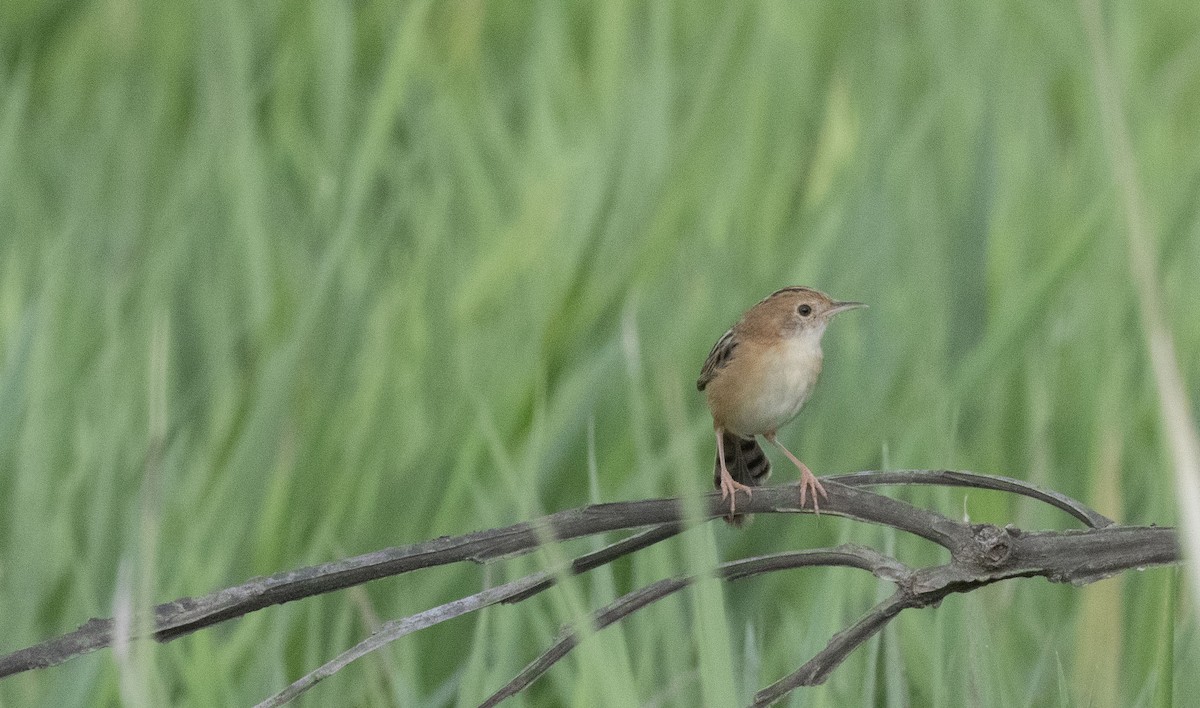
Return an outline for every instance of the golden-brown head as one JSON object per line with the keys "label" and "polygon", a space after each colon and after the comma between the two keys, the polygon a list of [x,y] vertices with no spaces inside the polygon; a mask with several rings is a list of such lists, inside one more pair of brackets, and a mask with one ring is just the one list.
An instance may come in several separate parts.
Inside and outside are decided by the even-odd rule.
{"label": "golden-brown head", "polygon": [[864,307],[864,303],[834,300],[822,292],[803,286],[791,286],[776,291],[762,300],[745,313],[737,328],[745,337],[762,338],[780,337],[785,338],[815,334],[819,337],[832,317],[847,310]]}

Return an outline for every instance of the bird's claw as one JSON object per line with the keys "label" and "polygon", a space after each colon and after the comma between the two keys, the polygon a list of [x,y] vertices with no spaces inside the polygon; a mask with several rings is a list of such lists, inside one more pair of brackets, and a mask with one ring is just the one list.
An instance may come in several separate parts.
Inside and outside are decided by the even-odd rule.
{"label": "bird's claw", "polygon": [[812,489],[812,500],[814,513],[819,515],[818,493],[825,498],[829,497],[823,486],[811,471],[804,467],[802,470],[802,475],[799,483],[800,487],[800,508],[803,509],[806,502],[809,489]]}
{"label": "bird's claw", "polygon": [[736,492],[740,490],[744,491],[749,499],[752,495],[752,487],[738,482],[730,476],[723,476],[720,484],[722,501],[729,497],[730,503],[730,512],[731,516],[735,512],[736,502]]}

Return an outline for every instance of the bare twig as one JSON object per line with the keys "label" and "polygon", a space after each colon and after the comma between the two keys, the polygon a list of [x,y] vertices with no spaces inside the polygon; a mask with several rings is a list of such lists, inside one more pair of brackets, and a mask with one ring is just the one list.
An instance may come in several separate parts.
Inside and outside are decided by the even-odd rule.
{"label": "bare twig", "polygon": [[1068,513],[1093,529],[1112,525],[1112,520],[1071,498],[1052,490],[1047,490],[1028,482],[1007,477],[986,475],[963,471],[941,470],[896,470],[892,471],[871,471],[827,477],[849,486],[905,485],[910,484],[967,487],[1000,491],[1026,496],[1048,504]]}
{"label": "bare twig", "polygon": [[1084,531],[1045,532],[1024,534],[1017,529],[980,525],[972,528],[976,543],[971,553],[947,565],[919,569],[896,581],[897,590],[847,629],[835,635],[824,649],[793,673],[757,692],[753,706],[766,706],[780,699],[796,687],[822,684],[831,672],[855,649],[880,630],[904,609],[934,606],[950,594],[971,591],[1002,580],[1025,577],[1044,577],[1054,582],[1069,582],[1076,585],[1087,584],[1126,570],[1178,562],[1181,554],[1174,529],[1158,527],[1109,527]]}
{"label": "bare twig", "polygon": [[406,635],[476,610],[502,602],[508,597],[528,589],[549,575],[540,571],[497,587],[491,588],[400,620],[394,620],[386,623],[377,631],[347,651],[289,685],[284,690],[257,704],[255,708],[272,708],[284,705],[356,660]]}
{"label": "bare twig", "polygon": [[[258,578],[199,598],[184,598],[155,606],[154,639],[165,642],[197,630],[268,607],[420,569],[464,561],[483,563],[536,549],[545,536],[562,541],[613,531],[684,522],[683,504],[676,498],[658,499],[590,505],[549,515],[535,521],[453,537],[444,537],[407,546],[386,549],[346,559]],[[958,531],[946,517],[886,497],[831,483],[828,487],[830,500],[822,503],[822,512],[893,527],[922,537],[949,548],[962,541],[952,535]],[[91,619],[76,631],[0,657],[0,678],[32,669],[49,667],[112,644],[113,626],[112,619]],[[811,509],[801,510],[795,484],[761,488],[747,501],[739,500],[739,509],[749,513],[800,512],[811,513]],[[706,495],[705,519],[726,515],[728,505],[714,493]]]}
{"label": "bare twig", "polygon": [[[963,526],[973,539],[950,564],[914,570],[894,559],[862,546],[846,545],[837,548],[779,554],[730,562],[717,567],[717,576],[732,581],[767,572],[809,566],[845,566],[861,568],[896,584],[898,590],[848,628],[834,636],[826,647],[798,670],[757,693],[754,706],[770,705],[797,687],[820,684],[856,648],[869,639],[904,609],[934,605],[950,594],[969,591],[1009,578],[1042,576],[1056,582],[1089,583],[1126,569],[1176,562],[1179,556],[1174,531],[1155,527],[1108,527],[1104,529],[1026,534],[989,525]],[[631,592],[594,613],[593,624],[598,631],[695,582],[694,575],[668,578]],[[480,705],[491,707],[529,686],[578,644],[578,634],[567,626],[553,645]]]}
{"label": "bare twig", "polygon": [[855,649],[876,634],[902,610],[913,606],[913,599],[898,589],[893,595],[878,604],[851,626],[835,635],[823,650],[790,675],[757,692],[753,701],[753,706],[767,706],[781,699],[788,693],[798,687],[818,684]]}
{"label": "bare twig", "polygon": [[[716,570],[717,576],[729,580],[740,579],[767,572],[811,566],[854,567],[872,572],[879,577],[891,580],[908,575],[911,571],[898,561],[866,547],[850,544],[834,548],[782,553],[730,562],[719,565]],[[696,576],[682,576],[661,580],[625,595],[596,612],[593,619],[596,629],[602,629],[659,600],[669,596],[693,583]],[[483,702],[480,708],[490,708],[527,687],[578,644],[578,634],[568,626],[561,632],[560,637],[547,651],[528,665],[512,680]]]}
{"label": "bare twig", "polygon": [[[822,680],[859,643],[902,609],[1010,577],[1041,575],[1058,581],[1089,582],[1127,568],[1179,560],[1174,529],[1115,527],[1109,520],[1076,501],[1016,480],[948,471],[870,472],[825,479],[829,498],[822,503],[822,513],[893,527],[940,545],[950,553],[950,564],[912,571],[891,560],[899,570],[888,577],[900,587],[894,608],[885,602],[831,642],[825,650],[775,687],[785,693],[792,687]],[[680,532],[687,524],[680,499],[657,499],[587,506],[508,527],[443,538],[261,578],[196,599],[186,598],[156,607],[154,638],[164,641],[261,608],[423,568],[463,561],[486,562],[533,550],[547,539],[562,541],[605,532],[651,526],[646,531],[574,560],[571,570],[579,573]],[[854,487],[911,483],[975,487],[1021,493],[1056,506],[1095,528],[1089,530],[1024,534],[1018,530],[958,523],[940,514]],[[495,603],[520,601],[552,585],[556,577],[543,571],[395,622],[297,683],[309,687],[347,663],[394,638]],[[77,631],[0,658],[0,677],[39,667],[50,666],[111,643],[112,620],[91,620]],[[840,551],[815,551],[739,561],[722,566],[721,574],[728,579],[788,567],[787,561],[809,566],[822,558],[837,566],[826,554]],[[750,499],[739,499],[739,510],[746,513],[801,512],[796,485],[757,488]],[[691,582],[687,577],[665,580],[624,597],[595,618],[601,627]],[[724,516],[727,506],[715,493],[706,496],[705,518]],[[552,651],[565,653],[571,647],[561,643]],[[874,555],[873,572],[883,567]]]}
{"label": "bare twig", "polygon": [[[324,665],[297,680],[280,692],[258,704],[255,708],[270,708],[286,704],[352,662],[409,634],[459,616],[499,603],[513,603],[529,598],[554,585],[556,581],[554,574],[546,571],[540,571],[502,585],[450,602],[403,619],[386,623],[369,637]],[[579,574],[678,534],[683,528],[678,524],[662,524],[573,560],[570,570],[574,574]]]}

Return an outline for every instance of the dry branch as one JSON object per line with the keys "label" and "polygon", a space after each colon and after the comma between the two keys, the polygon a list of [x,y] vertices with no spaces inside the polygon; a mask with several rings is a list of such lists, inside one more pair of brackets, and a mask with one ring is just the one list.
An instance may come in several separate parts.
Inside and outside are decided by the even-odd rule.
{"label": "dry branch", "polygon": [[[833,638],[824,650],[791,675],[760,691],[755,704],[768,704],[798,686],[822,682],[847,655],[905,608],[928,606],[955,592],[966,592],[1007,578],[1039,576],[1082,585],[1127,569],[1180,561],[1180,553],[1174,528],[1122,527],[1071,498],[1013,479],[950,471],[863,472],[824,479],[830,497],[822,503],[822,513],[896,528],[938,544],[949,552],[949,563],[916,570],[861,546],[816,550],[735,561],[718,567],[717,574],[728,580],[793,567],[817,565],[850,565],[867,569],[897,584],[897,592]],[[679,533],[688,523],[723,516],[726,506],[715,493],[706,496],[704,519],[686,519],[682,501],[674,498],[591,505],[507,527],[423,542],[260,578],[198,598],[185,598],[155,607],[154,638],[165,641],[266,607],[420,569],[461,561],[486,562],[534,550],[547,540],[564,541],[612,531],[652,527],[573,561],[568,571],[580,573]],[[1015,529],[958,522],[937,513],[860,488],[895,484],[929,484],[994,489],[1028,496],[1063,510],[1089,526],[1088,530],[1028,533]],[[553,585],[557,576],[543,571],[386,625],[383,630],[268,700],[269,706],[284,702],[360,656],[409,633],[498,602],[518,602]],[[112,644],[113,620],[94,618],[74,632],[0,658],[0,677],[49,666]],[[620,598],[593,616],[597,627],[605,626],[656,600],[689,585],[694,577],[669,578]],[[796,485],[758,488],[749,500],[739,499],[739,510],[748,513],[800,512]],[[568,651],[576,640],[567,629],[558,643],[496,695],[507,695],[527,684]]]}
{"label": "dry branch", "polygon": [[[872,609],[850,627],[834,636],[825,648],[792,674],[757,692],[754,706],[770,705],[797,687],[820,684],[856,648],[869,639],[904,609],[933,606],[952,593],[968,592],[1002,580],[1021,577],[1045,577],[1053,581],[1083,585],[1127,569],[1178,561],[1177,541],[1172,529],[1153,527],[1107,527],[1102,529],[1025,534],[1016,529],[964,524],[973,537],[973,545],[964,547],[950,564],[912,570],[895,559],[858,545],[779,554],[730,562],[717,566],[717,576],[729,581],[769,572],[801,567],[828,566],[858,567],[898,586],[895,593]],[[599,630],[693,583],[695,576],[667,578],[621,597],[593,614],[593,626]],[[578,644],[578,636],[567,626],[552,646],[482,704],[490,707],[526,688]]]}
{"label": "dry branch", "polygon": [[[354,661],[404,636],[439,623],[494,604],[519,602],[553,586],[556,581],[555,575],[547,571],[540,571],[496,587],[490,588],[403,619],[387,622],[366,639],[329,662],[299,679],[272,697],[258,704],[257,708],[271,708],[285,704]],[[662,524],[575,559],[570,565],[570,573],[579,574],[678,534],[682,529],[681,524]]]}
{"label": "dry branch", "polygon": [[[591,505],[553,514],[534,521],[452,537],[444,537],[403,547],[396,547],[256,579],[197,598],[183,598],[154,607],[154,638],[164,643],[188,633],[274,605],[285,603],[416,570],[464,561],[483,563],[536,549],[546,537],[564,541],[607,532],[684,522],[684,508],[678,497]],[[908,513],[912,506],[886,497],[834,484],[829,490],[830,500],[822,503],[822,512],[895,527],[949,547],[956,541],[939,530],[945,517],[932,512]],[[53,666],[94,650],[112,646],[113,620],[93,618],[75,631],[0,658],[0,678],[28,670]],[[764,487],[738,507],[748,513],[800,512],[795,486]],[[706,495],[707,518],[722,517],[728,508],[715,493]]]}
{"label": "dry branch", "polygon": [[[904,565],[867,547],[849,544],[835,548],[775,554],[725,563],[717,567],[717,575],[727,580],[741,579],[768,572],[805,567],[853,567],[872,572],[878,577],[890,580],[910,572]],[[602,629],[659,600],[669,596],[693,583],[696,578],[692,575],[661,580],[625,595],[595,613],[593,619],[596,630]],[[566,628],[552,647],[531,663],[515,678],[483,702],[480,708],[490,708],[527,687],[578,644],[579,638],[572,628]]]}

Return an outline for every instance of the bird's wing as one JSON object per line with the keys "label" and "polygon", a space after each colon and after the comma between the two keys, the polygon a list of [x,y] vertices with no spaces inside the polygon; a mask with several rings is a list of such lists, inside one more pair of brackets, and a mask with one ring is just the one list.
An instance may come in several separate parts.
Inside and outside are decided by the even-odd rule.
{"label": "bird's wing", "polygon": [[738,344],[734,336],[734,331],[732,327],[716,342],[704,363],[699,377],[697,381],[697,389],[703,391],[711,380],[717,375],[718,371],[726,366],[732,358],[734,350]]}

